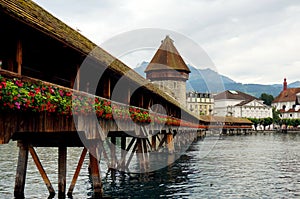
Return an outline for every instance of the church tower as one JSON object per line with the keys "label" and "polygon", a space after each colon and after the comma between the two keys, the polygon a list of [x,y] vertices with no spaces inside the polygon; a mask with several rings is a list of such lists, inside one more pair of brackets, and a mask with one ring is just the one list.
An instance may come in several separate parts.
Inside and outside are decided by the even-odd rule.
{"label": "church tower", "polygon": [[159,88],[167,93],[177,100],[182,106],[186,106],[186,81],[188,80],[190,71],[188,67],[173,44],[174,41],[168,36],[162,41],[162,42],[159,48],[155,54],[151,61],[145,70],[146,78],[155,84],[159,85]]}

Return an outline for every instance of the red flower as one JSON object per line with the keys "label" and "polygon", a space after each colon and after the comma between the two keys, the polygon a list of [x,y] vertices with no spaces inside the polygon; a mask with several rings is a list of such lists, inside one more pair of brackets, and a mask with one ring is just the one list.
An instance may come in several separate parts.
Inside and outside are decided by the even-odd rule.
{"label": "red flower", "polygon": [[18,79],[15,83],[18,87],[22,87],[23,85],[23,83],[19,80]]}
{"label": "red flower", "polygon": [[6,82],[1,82],[5,89],[6,86]]}

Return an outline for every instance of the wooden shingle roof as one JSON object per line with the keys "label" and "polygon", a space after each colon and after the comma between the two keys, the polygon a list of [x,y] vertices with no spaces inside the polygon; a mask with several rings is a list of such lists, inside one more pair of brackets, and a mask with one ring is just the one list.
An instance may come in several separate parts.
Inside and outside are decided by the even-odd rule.
{"label": "wooden shingle roof", "polygon": [[162,43],[145,70],[146,73],[150,71],[167,70],[172,70],[183,71],[187,73],[190,73],[188,66],[187,66],[177,50],[173,43],[173,41],[169,36],[165,36],[167,37],[162,41]]}

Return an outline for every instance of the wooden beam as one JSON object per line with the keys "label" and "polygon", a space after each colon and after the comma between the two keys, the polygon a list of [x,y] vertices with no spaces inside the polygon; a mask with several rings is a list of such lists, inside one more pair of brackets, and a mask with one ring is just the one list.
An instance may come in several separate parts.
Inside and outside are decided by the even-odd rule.
{"label": "wooden beam", "polygon": [[73,191],[78,177],[84,161],[85,157],[87,153],[87,149],[84,147],[82,152],[77,166],[73,177],[69,188],[68,193],[67,192],[68,197],[72,198]]}
{"label": "wooden beam", "polygon": [[[121,157],[120,164],[122,169],[125,169],[123,170],[127,169],[125,162],[126,164],[126,157],[129,150],[130,150],[136,139],[137,138],[133,137],[132,138],[129,144],[125,150],[123,155]],[[118,164],[118,169],[120,169],[120,167]],[[124,164],[124,168],[123,166]]]}
{"label": "wooden beam", "polygon": [[132,159],[137,147],[137,141],[133,148],[131,152],[130,156],[127,161],[126,166],[127,169]]}
{"label": "wooden beam", "polygon": [[23,143],[19,141],[18,143],[19,149],[19,153],[17,167],[15,182],[14,194],[15,198],[24,198],[24,192],[25,184],[26,174],[28,159],[28,145]]}
{"label": "wooden beam", "polygon": [[35,164],[43,179],[45,184],[46,185],[50,195],[50,197],[54,197],[55,196],[55,192],[51,183],[41,163],[36,153],[36,152],[33,147],[29,147],[29,151],[33,159]]}
{"label": "wooden beam", "polygon": [[66,182],[67,158],[67,147],[62,147],[62,146],[58,148],[59,153],[58,162],[58,197],[59,199],[63,199],[65,198],[66,188]]}

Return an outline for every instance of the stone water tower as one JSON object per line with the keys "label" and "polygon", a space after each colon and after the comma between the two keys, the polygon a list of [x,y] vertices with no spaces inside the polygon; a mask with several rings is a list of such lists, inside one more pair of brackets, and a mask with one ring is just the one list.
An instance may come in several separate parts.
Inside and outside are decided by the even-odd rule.
{"label": "stone water tower", "polygon": [[188,67],[173,44],[174,41],[168,36],[162,41],[162,42],[159,48],[155,54],[151,61],[145,70],[146,78],[155,84],[159,85],[159,88],[167,93],[177,100],[182,106],[186,106],[186,81],[188,80],[190,71]]}

